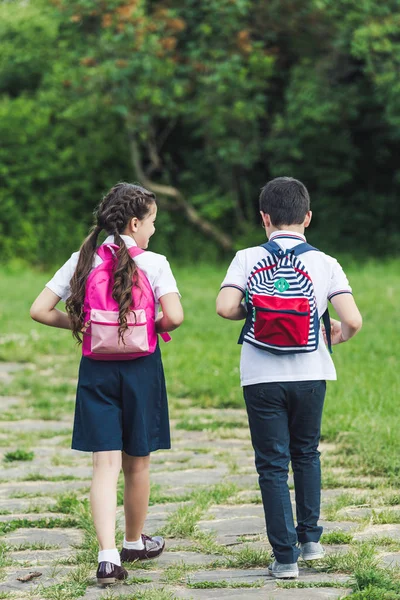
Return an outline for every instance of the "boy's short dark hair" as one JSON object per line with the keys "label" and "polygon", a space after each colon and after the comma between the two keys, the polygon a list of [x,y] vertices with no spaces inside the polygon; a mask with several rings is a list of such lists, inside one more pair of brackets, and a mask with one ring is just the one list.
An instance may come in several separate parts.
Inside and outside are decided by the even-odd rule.
{"label": "boy's short dark hair", "polygon": [[303,183],[291,177],[279,177],[270,181],[262,188],[259,200],[260,210],[264,213],[270,215],[271,223],[275,226],[300,224],[304,221],[306,214],[310,209],[310,198],[307,189]]}

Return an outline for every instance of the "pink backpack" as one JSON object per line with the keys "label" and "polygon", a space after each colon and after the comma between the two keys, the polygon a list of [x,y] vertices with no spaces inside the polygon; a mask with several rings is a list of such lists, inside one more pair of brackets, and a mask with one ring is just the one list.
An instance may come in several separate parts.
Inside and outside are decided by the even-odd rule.
{"label": "pink backpack", "polygon": [[[113,272],[118,246],[113,244],[103,244],[97,250],[97,254],[104,260],[101,264],[92,270],[87,278],[83,310],[85,323],[89,321],[90,325],[83,336],[82,352],[84,356],[97,360],[130,360],[149,355],[155,351],[157,344],[157,334],[155,328],[155,300],[153,291],[147,277],[141,270],[137,269],[137,284],[132,287],[132,308],[127,317],[128,328],[124,334],[124,341],[118,339],[119,317],[119,310],[118,303],[112,298],[112,292],[114,281]],[[133,259],[145,251],[137,247],[132,247],[127,250]],[[162,334],[162,338],[167,342],[171,339],[168,334]]]}

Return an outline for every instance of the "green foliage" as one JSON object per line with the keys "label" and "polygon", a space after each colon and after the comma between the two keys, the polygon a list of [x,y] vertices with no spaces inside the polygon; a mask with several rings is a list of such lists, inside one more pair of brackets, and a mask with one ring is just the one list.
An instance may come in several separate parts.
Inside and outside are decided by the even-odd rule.
{"label": "green foliage", "polygon": [[[313,243],[349,251],[383,253],[398,245],[400,171],[397,162],[400,141],[399,44],[400,19],[397,1],[307,0],[257,3],[250,0],[210,0],[206,3],[117,0],[99,3],[95,0],[32,0],[28,5],[19,1],[0,3],[0,248],[4,262],[18,256],[39,264],[58,264],[78,247],[91,222],[91,213],[105,191],[117,181],[138,179],[131,141],[135,141],[146,177],[179,188],[201,217],[231,234],[237,247],[252,243],[258,219],[257,192],[268,178],[284,174],[301,178],[310,189],[315,213]],[[173,201],[162,202],[159,227],[161,233],[152,249],[181,255],[185,246],[188,261],[203,256],[213,260],[217,253],[187,221]],[[371,229],[375,232],[371,249]]]}

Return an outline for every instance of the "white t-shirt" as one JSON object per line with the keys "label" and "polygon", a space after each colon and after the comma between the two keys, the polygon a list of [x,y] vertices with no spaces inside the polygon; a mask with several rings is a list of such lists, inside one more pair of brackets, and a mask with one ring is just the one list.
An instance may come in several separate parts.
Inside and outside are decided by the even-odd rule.
{"label": "white t-shirt", "polygon": [[[317,351],[305,354],[275,355],[259,349],[248,343],[244,342],[242,346],[240,367],[241,385],[246,386],[260,383],[317,380],[336,380],[336,371],[331,357],[323,339],[322,330]],[[343,293],[353,293],[343,270],[337,260],[321,252],[311,251],[301,255],[299,259],[303,262],[313,282],[319,316],[321,317],[327,308],[328,302],[333,296]],[[221,287],[235,287],[245,292],[247,281],[254,266],[269,254],[264,248],[258,246],[239,251],[231,263]],[[276,231],[271,234],[270,239],[277,243],[286,250],[306,241],[305,236],[289,231]]]}
{"label": "white t-shirt", "polygon": [[[156,313],[158,312],[159,304],[159,299],[164,295],[170,293],[179,293],[175,279],[173,275],[168,261],[165,256],[150,251],[146,251],[135,258],[135,262],[140,269],[145,273],[153,290],[156,303]],[[78,262],[79,252],[75,252],[71,256],[69,260],[58,270],[46,286],[64,301],[67,300],[70,294],[70,281],[75,271]],[[131,236],[120,235],[128,248],[137,245]],[[102,263],[102,259],[96,254],[94,260],[93,269]],[[114,243],[114,236],[111,235],[103,243]]]}

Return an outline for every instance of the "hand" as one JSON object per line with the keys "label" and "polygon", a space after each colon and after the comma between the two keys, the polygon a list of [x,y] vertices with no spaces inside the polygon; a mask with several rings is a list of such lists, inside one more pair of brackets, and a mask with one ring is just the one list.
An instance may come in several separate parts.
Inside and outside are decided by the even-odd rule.
{"label": "hand", "polygon": [[[337,344],[342,343],[345,341],[343,338],[341,322],[337,320],[333,319],[330,319],[331,329],[331,342],[332,346]],[[328,344],[327,339],[326,332],[324,327],[322,327],[323,334],[325,343]]]}
{"label": "hand", "polygon": [[82,334],[83,333],[87,333],[86,332],[89,327],[91,323],[91,322],[92,321],[88,320],[81,329]]}

